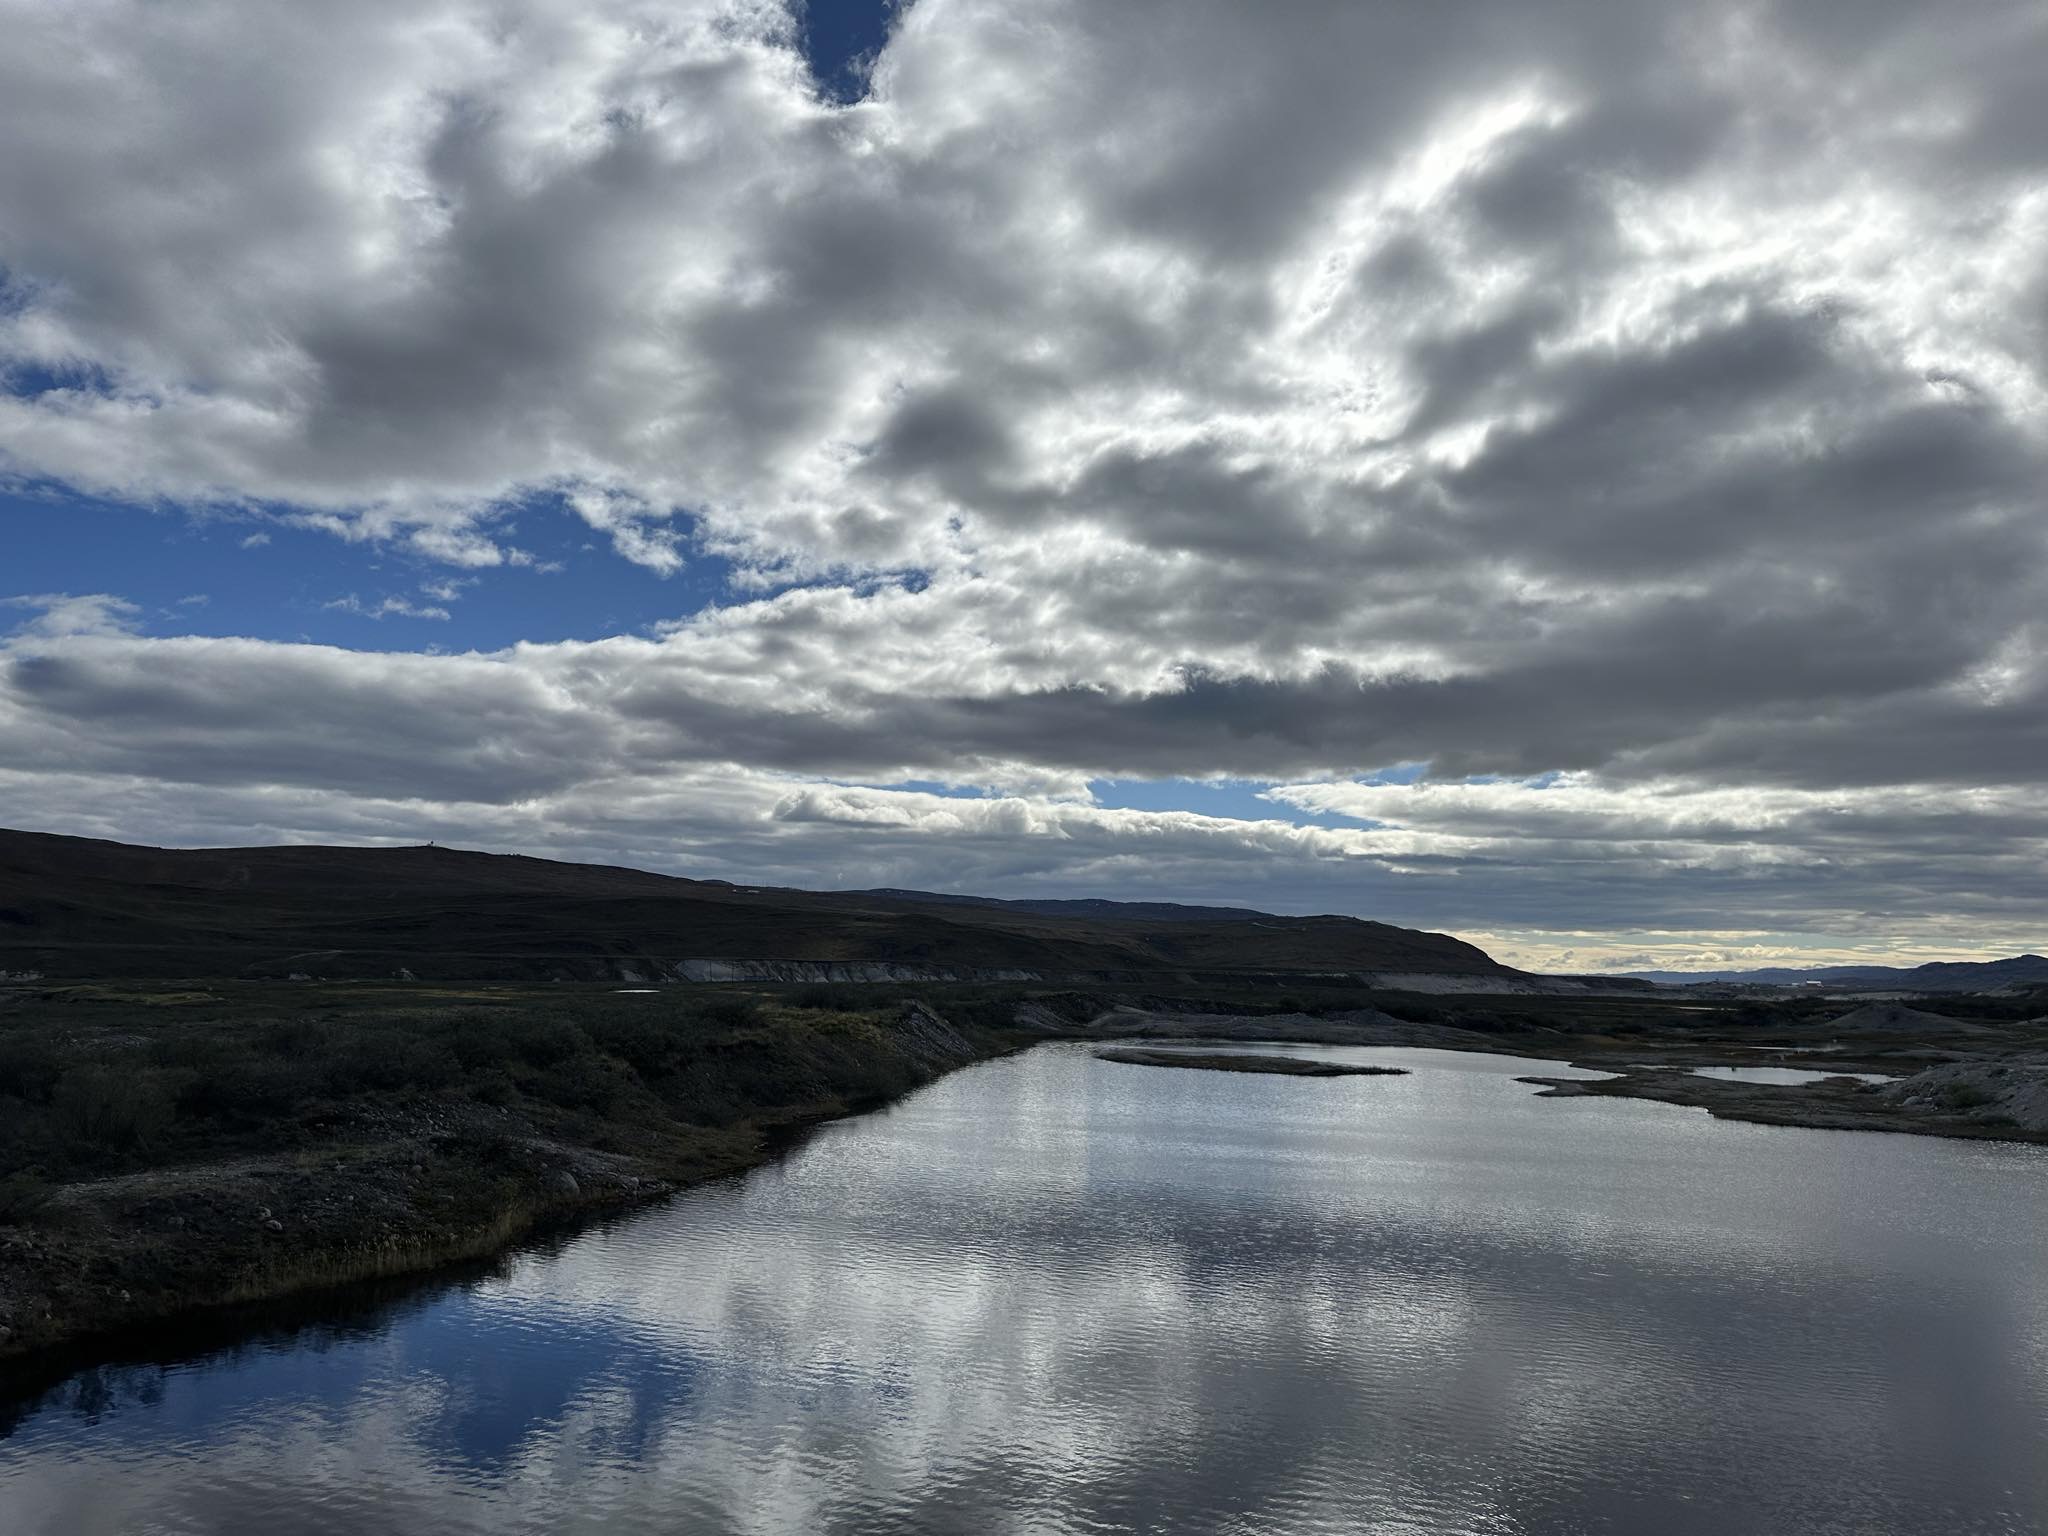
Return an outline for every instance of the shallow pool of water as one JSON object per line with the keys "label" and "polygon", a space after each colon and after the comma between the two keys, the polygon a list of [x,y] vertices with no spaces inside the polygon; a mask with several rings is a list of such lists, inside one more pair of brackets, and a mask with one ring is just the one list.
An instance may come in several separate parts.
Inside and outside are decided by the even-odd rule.
{"label": "shallow pool of water", "polygon": [[1898,1080],[1895,1075],[1864,1072],[1837,1072],[1781,1067],[1708,1066],[1689,1069],[1694,1076],[1775,1085],[1804,1085],[1836,1077],[1848,1078],[1867,1083],[1884,1083]]}
{"label": "shallow pool of water", "polygon": [[2033,1147],[1753,1126],[1639,1100],[1543,1099],[1513,1078],[1558,1064],[1420,1050],[1315,1050],[1314,1055],[1411,1067],[1410,1077],[1313,1079],[1148,1069],[1097,1061],[1085,1046],[1051,1045],[955,1074],[887,1111],[828,1127],[783,1161],[382,1311],[267,1336],[177,1363],[84,1372],[0,1420],[0,1528],[10,1533],[874,1532],[1945,1533],[2041,1531],[2048,1520],[2048,1158]]}

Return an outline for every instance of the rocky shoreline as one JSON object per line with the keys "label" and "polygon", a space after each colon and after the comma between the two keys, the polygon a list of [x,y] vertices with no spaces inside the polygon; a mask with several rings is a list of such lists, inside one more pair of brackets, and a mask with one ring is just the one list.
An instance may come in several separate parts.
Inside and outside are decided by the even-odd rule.
{"label": "rocky shoreline", "polygon": [[481,1101],[466,1091],[370,1096],[303,1113],[276,1138],[288,1144],[216,1157],[168,1157],[102,1176],[49,1179],[16,1172],[0,1179],[0,1365],[112,1335],[169,1340],[198,1313],[434,1270],[499,1254],[536,1231],[570,1227],[667,1197],[682,1188],[757,1167],[820,1122],[874,1108],[949,1071],[1016,1048],[1016,1041],[988,1030],[958,1029],[928,1009],[913,1005],[885,1017],[796,1014],[707,1043],[708,1058],[671,1095],[694,1093],[708,1068],[763,1082],[742,1114],[660,1111],[655,1104],[633,1105],[630,1120],[561,1113],[547,1101],[514,1093],[505,1104]]}
{"label": "rocky shoreline", "polygon": [[[1689,1066],[1623,1069],[1613,1078],[1593,1080],[1530,1075],[1516,1080],[1540,1087],[1544,1097],[1594,1097],[1638,1099],[1704,1109],[1716,1118],[1792,1127],[1868,1131],[2048,1144],[2048,1117],[2026,1103],[2048,1092],[2048,1068],[2028,1063],[1984,1062],[1946,1065],[1890,1083],[1876,1084],[1842,1074],[1795,1086],[1698,1077]],[[1572,1063],[1588,1070],[1615,1070],[1615,1065],[1590,1058]]]}
{"label": "rocky shoreline", "polygon": [[763,1157],[761,1126],[690,1137],[660,1156],[603,1154],[503,1126],[464,1126],[423,1126],[377,1144],[335,1144],[310,1155],[192,1164],[58,1187],[31,1225],[16,1225],[0,1239],[0,1358],[25,1355],[102,1334],[176,1325],[195,1312],[425,1271],[499,1253],[542,1225],[581,1221],[662,1198],[691,1183],[742,1170]]}

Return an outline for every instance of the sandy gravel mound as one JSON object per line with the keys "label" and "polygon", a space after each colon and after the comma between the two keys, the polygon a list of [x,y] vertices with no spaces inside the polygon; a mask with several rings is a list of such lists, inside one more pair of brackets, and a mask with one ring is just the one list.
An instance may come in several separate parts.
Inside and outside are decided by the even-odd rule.
{"label": "sandy gravel mound", "polygon": [[2048,1054],[2010,1057],[1995,1063],[1956,1063],[1934,1067],[1882,1088],[1881,1096],[1905,1109],[1961,1112],[1976,1121],[2009,1121],[2029,1131],[2048,1132]]}
{"label": "sandy gravel mound", "polygon": [[1895,1001],[1876,1001],[1856,1009],[1829,1022],[1825,1028],[1842,1033],[1895,1033],[1916,1034],[1981,1032],[1981,1027],[1936,1014],[1917,1010]]}

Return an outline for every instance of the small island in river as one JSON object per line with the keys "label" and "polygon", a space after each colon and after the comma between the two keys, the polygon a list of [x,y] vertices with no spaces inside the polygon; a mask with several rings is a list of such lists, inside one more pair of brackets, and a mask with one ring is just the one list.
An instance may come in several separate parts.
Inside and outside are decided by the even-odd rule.
{"label": "small island in river", "polygon": [[1110,1048],[1093,1053],[1100,1060],[1148,1066],[1317,1077],[1408,1075],[1407,1069],[1381,1066],[1344,1064],[1296,1057],[1239,1053],[1205,1053],[1137,1048]]}

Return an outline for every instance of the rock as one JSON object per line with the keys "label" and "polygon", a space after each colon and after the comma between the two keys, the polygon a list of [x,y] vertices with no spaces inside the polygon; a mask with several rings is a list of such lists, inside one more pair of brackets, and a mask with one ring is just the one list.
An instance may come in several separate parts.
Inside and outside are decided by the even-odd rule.
{"label": "rock", "polygon": [[972,1059],[973,1048],[948,1021],[922,1002],[912,1002],[905,1010],[898,1025],[902,1038],[915,1058],[926,1065],[941,1065]]}
{"label": "rock", "polygon": [[257,1215],[260,1220],[268,1220],[272,1215],[271,1207],[265,1205],[257,1207]]}
{"label": "rock", "polygon": [[573,1174],[566,1169],[557,1169],[548,1177],[547,1186],[552,1193],[568,1197],[574,1197],[580,1195],[580,1186]]}
{"label": "rock", "polygon": [[1881,1096],[1905,1109],[1943,1111],[1952,1115],[1966,1114],[1975,1123],[1999,1124],[2009,1122],[2024,1131],[2036,1134],[2048,1133],[2048,1052],[2012,1056],[1998,1062],[1954,1061],[1925,1069],[1909,1078],[1880,1087]]}
{"label": "rock", "polygon": [[280,1233],[284,1230],[282,1222],[274,1218],[265,1220],[264,1225],[268,1231]]}

